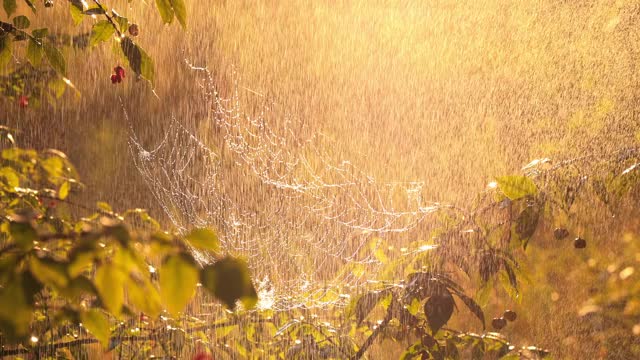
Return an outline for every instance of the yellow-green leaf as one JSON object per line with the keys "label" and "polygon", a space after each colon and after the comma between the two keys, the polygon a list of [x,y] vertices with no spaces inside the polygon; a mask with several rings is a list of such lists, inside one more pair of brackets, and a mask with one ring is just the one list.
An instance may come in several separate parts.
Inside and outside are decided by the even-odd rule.
{"label": "yellow-green leaf", "polygon": [[84,327],[94,336],[99,340],[104,347],[108,347],[110,338],[110,326],[108,318],[101,312],[99,310],[91,309],[81,314],[81,320]]}
{"label": "yellow-green leaf", "polygon": [[45,54],[52,68],[58,73],[63,76],[66,76],[66,62],[62,53],[54,46],[50,44],[45,42],[43,46]]}
{"label": "yellow-green leaf", "polygon": [[214,265],[209,265],[202,269],[200,276],[200,280],[204,288],[209,291],[229,308],[234,308],[236,301],[240,300],[245,308],[253,308],[257,302],[257,294],[250,278],[248,268],[244,261],[229,257],[217,261]]}
{"label": "yellow-green leaf", "polygon": [[183,28],[186,28],[186,19],[187,15],[186,8],[184,1],[185,0],[170,0],[176,17],[180,23]]}
{"label": "yellow-green leaf", "polygon": [[20,222],[12,221],[9,225],[9,231],[13,239],[21,248],[25,249],[29,249],[33,247],[33,243],[37,238],[37,232],[29,222]]}
{"label": "yellow-green leaf", "polygon": [[8,64],[11,58],[12,52],[12,38],[9,34],[5,34],[2,36],[0,36],[0,68]]}
{"label": "yellow-green leaf", "polygon": [[60,187],[59,191],[58,192],[58,197],[62,200],[66,199],[69,193],[70,187],[70,183],[67,181],[65,181]]}
{"label": "yellow-green leaf", "polygon": [[516,200],[522,198],[526,196],[532,196],[537,194],[537,187],[533,181],[528,177],[527,176],[515,176],[505,176],[497,178],[496,181],[500,190],[504,193],[505,196],[511,200]]}
{"label": "yellow-green leaf", "polygon": [[96,272],[94,281],[102,302],[107,310],[117,317],[120,314],[124,300],[124,290],[125,274],[113,264],[109,263],[101,266]]}
{"label": "yellow-green leaf", "polygon": [[71,6],[69,7],[71,16],[73,21],[75,25],[79,25],[82,21],[84,17],[83,9],[82,7],[82,3],[79,1],[71,1]]}
{"label": "yellow-green leaf", "polygon": [[136,75],[140,76],[153,83],[155,74],[153,61],[142,48],[137,45],[128,37],[126,37],[120,42],[122,50],[130,66]]}
{"label": "yellow-green leaf", "polygon": [[158,317],[162,309],[160,296],[156,288],[152,285],[150,281],[139,281],[130,280],[127,287],[127,296],[130,303],[138,310],[146,314],[152,318]]}
{"label": "yellow-green leaf", "polygon": [[7,17],[9,17],[16,11],[17,7],[16,0],[3,0],[3,7],[7,15]]}
{"label": "yellow-green leaf", "polygon": [[34,39],[29,39],[27,47],[27,51],[26,55],[27,59],[31,64],[35,66],[39,66],[44,55],[43,46]]}
{"label": "yellow-green leaf", "polygon": [[44,258],[40,259],[36,257],[32,257],[30,261],[30,268],[32,273],[41,283],[58,289],[66,287],[69,281],[65,264],[56,261],[50,258]]}
{"label": "yellow-green leaf", "polygon": [[96,205],[98,208],[99,209],[106,212],[113,212],[112,208],[111,207],[108,203],[100,201],[99,200],[96,204]]}
{"label": "yellow-green leaf", "polygon": [[184,255],[172,255],[165,259],[160,269],[160,289],[161,297],[166,308],[172,315],[177,316],[184,308],[194,294],[198,279],[198,272],[193,260]]}
{"label": "yellow-green leaf", "polygon": [[101,20],[94,24],[91,31],[90,40],[90,45],[94,46],[101,42],[105,41],[112,37],[115,32],[115,28],[109,21],[105,20]]}
{"label": "yellow-green leaf", "polygon": [[12,188],[19,187],[20,185],[19,175],[17,173],[13,168],[9,167],[2,167],[4,168],[0,168],[0,178],[8,187]]}
{"label": "yellow-green leaf", "polygon": [[168,24],[172,22],[174,17],[174,10],[171,3],[171,0],[156,0],[156,6],[164,23]]}
{"label": "yellow-green leaf", "polygon": [[219,241],[216,233],[212,230],[205,228],[199,228],[193,230],[186,236],[186,240],[193,246],[199,249],[213,251],[219,251]]}
{"label": "yellow-green leaf", "polygon": [[25,29],[29,27],[31,23],[30,22],[29,18],[23,15],[18,16],[14,17],[12,21],[14,26],[18,29]]}

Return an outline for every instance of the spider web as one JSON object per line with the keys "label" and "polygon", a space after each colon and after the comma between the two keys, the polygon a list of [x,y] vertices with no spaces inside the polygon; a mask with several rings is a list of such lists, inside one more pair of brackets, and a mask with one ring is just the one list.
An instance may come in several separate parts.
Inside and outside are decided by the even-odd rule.
{"label": "spider web", "polygon": [[[205,68],[189,67],[201,75],[199,84],[208,114],[205,121],[213,135],[200,137],[202,131],[189,129],[174,116],[160,143],[146,149],[131,126],[129,147],[136,167],[161,207],[178,230],[184,233],[193,227],[211,226],[218,230],[223,249],[230,253],[247,259],[255,278],[259,279],[259,290],[264,307],[285,308],[296,306],[319,306],[343,300],[342,289],[367,281],[381,263],[372,255],[379,243],[376,237],[394,233],[405,233],[417,225],[439,206],[422,200],[423,182],[402,182],[380,183],[348,161],[337,161],[325,137],[306,128],[304,123],[276,113],[274,103],[266,103],[261,95],[239,86],[237,74],[233,74],[233,92],[225,98],[218,92],[211,73]],[[242,106],[247,103],[262,103],[256,115],[245,112]],[[194,250],[197,260],[204,264],[213,261],[208,255]]]}

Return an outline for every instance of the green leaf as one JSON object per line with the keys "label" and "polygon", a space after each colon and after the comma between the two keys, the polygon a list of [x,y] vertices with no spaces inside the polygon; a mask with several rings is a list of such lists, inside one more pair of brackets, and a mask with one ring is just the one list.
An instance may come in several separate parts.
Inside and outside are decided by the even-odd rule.
{"label": "green leaf", "polygon": [[46,37],[48,34],[48,28],[42,28],[38,29],[34,29],[32,32],[32,36],[39,39]]}
{"label": "green leaf", "polygon": [[65,165],[63,160],[59,157],[50,157],[40,162],[40,164],[45,171],[46,171],[48,176],[50,180],[54,181],[59,178],[64,176],[64,169]]}
{"label": "green leaf", "polygon": [[67,87],[67,84],[62,78],[56,77],[50,80],[48,84],[48,88],[54,93],[56,98],[60,98],[64,93]]}
{"label": "green leaf", "polygon": [[69,6],[71,16],[73,21],[75,25],[79,25],[82,21],[84,19],[84,15],[83,11],[82,4],[79,0],[76,1],[72,0],[71,3],[72,3],[70,7]]}
{"label": "green leaf", "polygon": [[14,0],[3,0],[3,7],[7,15],[7,17],[9,17],[16,11],[17,7],[16,1]]}
{"label": "green leaf", "polygon": [[34,66],[39,66],[42,60],[44,53],[43,46],[34,39],[29,39],[27,49],[26,56],[28,61]]}
{"label": "green leaf", "polygon": [[36,231],[33,227],[30,222],[21,222],[11,221],[9,225],[9,231],[11,235],[14,240],[21,248],[26,249],[30,249],[34,246],[33,242],[37,239],[37,235]]}
{"label": "green leaf", "polygon": [[456,292],[456,294],[463,302],[472,313],[481,321],[483,328],[484,331],[485,327],[485,322],[484,313],[482,309],[478,303],[477,303],[471,298],[465,295],[464,293],[460,292]]}
{"label": "green leaf", "polygon": [[70,281],[67,287],[60,290],[60,294],[74,301],[84,298],[88,296],[98,296],[97,290],[92,282],[87,277],[83,276],[78,276]]}
{"label": "green leaf", "polygon": [[440,293],[430,296],[424,306],[424,311],[427,318],[428,325],[432,331],[432,335],[435,335],[438,331],[443,326],[448,322],[452,315],[454,306],[454,300],[451,294],[448,290],[445,290]]}
{"label": "green leaf", "polygon": [[386,290],[381,291],[371,291],[359,297],[349,312],[351,314],[355,314],[356,320],[356,324],[360,324],[368,315],[390,292]]}
{"label": "green leaf", "polygon": [[113,211],[111,207],[108,203],[100,201],[99,200],[96,204],[98,208],[99,209],[103,211],[111,213]]}
{"label": "green leaf", "polygon": [[170,24],[173,20],[174,16],[174,10],[171,3],[171,0],[156,0],[156,5],[160,14],[161,17],[164,23]]}
{"label": "green leaf", "polygon": [[41,285],[35,280],[31,274],[27,272],[23,272],[14,276],[0,288],[0,323],[2,326],[2,335],[10,341],[16,342],[29,335],[30,325],[33,314],[35,296],[41,289]]}
{"label": "green leaf", "polygon": [[148,280],[135,281],[131,279],[128,284],[127,289],[127,294],[129,302],[138,310],[148,315],[152,318],[154,318],[158,316],[162,310],[161,299],[157,290]]}
{"label": "green leaf", "polygon": [[181,255],[173,255],[166,258],[160,268],[160,294],[166,308],[170,314],[176,316],[182,311],[194,294],[198,279],[198,273],[194,260],[183,254]]}
{"label": "green leaf", "polygon": [[32,257],[30,261],[30,269],[33,275],[42,283],[56,289],[65,288],[69,281],[65,264],[56,261],[50,258],[44,258],[40,259],[36,257]]}
{"label": "green leaf", "polygon": [[6,66],[9,62],[11,58],[12,52],[12,38],[9,34],[4,34],[6,35],[0,36],[0,67]]}
{"label": "green leaf", "polygon": [[128,18],[124,17],[119,14],[114,10],[112,10],[112,17],[114,21],[118,24],[120,31],[124,33],[128,28]]}
{"label": "green leaf", "polygon": [[25,29],[29,27],[30,25],[30,21],[27,16],[22,15],[14,17],[12,21],[14,26],[18,29]]}
{"label": "green leaf", "polygon": [[48,43],[43,44],[45,54],[52,68],[59,74],[66,77],[66,62],[61,52],[54,46]]}
{"label": "green leaf", "polygon": [[533,181],[529,177],[523,176],[504,176],[496,179],[499,189],[503,192],[505,196],[511,200],[516,200],[528,196],[533,196],[537,194],[537,187]]}
{"label": "green leaf", "polygon": [[101,15],[106,13],[106,12],[102,7],[98,6],[94,6],[94,7],[89,8],[85,11],[84,12],[85,15]]}
{"label": "green leaf", "polygon": [[33,13],[36,13],[36,9],[35,5],[34,5],[32,0],[24,0],[27,5],[31,9]]}
{"label": "green leaf", "polygon": [[115,28],[113,26],[109,21],[105,20],[101,20],[94,24],[91,31],[90,40],[90,45],[94,46],[111,38],[115,32]]}
{"label": "green leaf", "polygon": [[186,29],[186,19],[187,15],[186,8],[184,1],[185,0],[170,0],[176,17],[180,23],[182,27]]}
{"label": "green leaf", "polygon": [[202,269],[200,276],[200,281],[205,289],[209,291],[220,300],[228,307],[233,309],[237,301],[240,300],[246,308],[253,308],[257,302],[257,295],[250,278],[247,264],[240,260],[231,257],[227,257],[218,261],[214,265],[209,265]]}
{"label": "green leaf", "polygon": [[121,41],[121,48],[130,66],[136,75],[140,76],[151,82],[154,80],[154,65],[151,59],[144,51],[144,50],[137,45],[128,36]]}
{"label": "green leaf", "polygon": [[10,167],[3,167],[1,168],[0,169],[0,179],[3,182],[11,189],[15,188],[20,186],[20,181],[18,173],[12,168]]}
{"label": "green leaf", "polygon": [[527,207],[521,212],[516,220],[515,231],[519,238],[521,242],[525,251],[529,240],[533,235],[537,228],[538,222],[540,215],[540,209],[538,205],[534,204]]}
{"label": "green leaf", "polygon": [[107,263],[98,268],[95,275],[94,281],[102,302],[107,310],[111,313],[116,316],[120,314],[124,300],[124,289],[125,275],[121,270],[111,263]]}
{"label": "green leaf", "polygon": [[105,348],[109,346],[110,334],[110,326],[108,318],[101,312],[99,310],[91,309],[81,314],[81,320],[83,325],[90,333],[96,337]]}
{"label": "green leaf", "polygon": [[199,228],[193,230],[187,235],[185,239],[193,246],[199,249],[204,250],[214,251],[215,252],[219,250],[219,241],[216,233],[210,229],[204,228]]}
{"label": "green leaf", "polygon": [[59,199],[63,200],[66,199],[69,193],[70,187],[70,183],[67,181],[65,181],[60,187],[58,193],[58,195]]}

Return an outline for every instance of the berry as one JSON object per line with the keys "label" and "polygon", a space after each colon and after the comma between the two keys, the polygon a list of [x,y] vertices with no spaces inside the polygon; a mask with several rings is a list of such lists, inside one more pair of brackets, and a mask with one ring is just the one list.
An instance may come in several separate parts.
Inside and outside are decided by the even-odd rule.
{"label": "berry", "polygon": [[586,245],[586,240],[582,238],[579,237],[574,240],[574,247],[577,249],[581,249],[585,248],[587,244]]}
{"label": "berry", "polygon": [[214,360],[213,356],[211,354],[204,352],[198,352],[193,358],[193,360]]}
{"label": "berry", "polygon": [[111,76],[111,80],[112,84],[114,84],[118,83],[122,81],[121,77],[116,74],[112,74]]}
{"label": "berry", "polygon": [[503,315],[503,317],[507,320],[512,322],[516,320],[517,316],[516,312],[511,310],[506,310]]}
{"label": "berry", "polygon": [[498,318],[494,318],[492,321],[492,327],[497,330],[501,330],[503,328],[507,325],[507,321],[503,318],[502,317]]}
{"label": "berry", "polygon": [[569,231],[567,229],[563,228],[556,228],[554,231],[554,236],[557,240],[561,240],[565,238],[569,235]]}
{"label": "berry", "polygon": [[24,95],[20,95],[18,99],[18,104],[21,108],[25,108],[28,107],[29,103],[29,101],[28,96]]}
{"label": "berry", "polygon": [[121,78],[125,78],[125,69],[118,65],[114,69],[115,74]]}
{"label": "berry", "polygon": [[130,34],[130,35],[135,37],[136,36],[139,34],[139,29],[137,24],[131,24],[128,29],[128,31]]}

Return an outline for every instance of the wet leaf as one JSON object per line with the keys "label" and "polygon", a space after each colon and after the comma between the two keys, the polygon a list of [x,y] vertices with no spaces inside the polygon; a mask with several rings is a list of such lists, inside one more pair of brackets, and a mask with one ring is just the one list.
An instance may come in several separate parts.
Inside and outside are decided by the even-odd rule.
{"label": "wet leaf", "polygon": [[523,176],[504,176],[496,179],[499,189],[503,192],[505,196],[511,200],[516,200],[528,196],[535,196],[537,193],[537,187],[533,181],[529,177]]}
{"label": "wet leaf", "polygon": [[79,25],[82,21],[84,18],[83,8],[82,4],[80,0],[71,0],[71,5],[69,8],[72,19],[75,25]]}
{"label": "wet leaf", "polygon": [[36,257],[32,257],[30,261],[30,269],[33,275],[42,283],[48,286],[58,289],[66,287],[69,281],[65,264],[50,258],[44,258],[40,259]]}
{"label": "wet leaf", "polygon": [[121,48],[130,66],[136,75],[140,76],[149,81],[154,82],[154,65],[151,59],[144,51],[144,50],[137,45],[128,36],[121,41]]}
{"label": "wet leaf", "polygon": [[70,187],[70,183],[67,181],[65,181],[60,187],[60,188],[58,191],[58,195],[59,199],[63,200],[66,199],[69,193]]}
{"label": "wet leaf", "polygon": [[32,11],[34,13],[36,13],[36,9],[35,5],[34,5],[32,0],[24,0],[27,5]]}
{"label": "wet leaf", "polygon": [[424,309],[428,324],[434,335],[448,322],[452,315],[454,306],[454,301],[451,293],[447,290],[443,290],[441,293],[430,296],[424,306]]}
{"label": "wet leaf", "polygon": [[219,241],[216,233],[212,230],[205,228],[199,228],[191,231],[185,238],[188,242],[188,243],[197,248],[203,250],[207,250],[215,252],[219,250]]}
{"label": "wet leaf", "polygon": [[96,6],[94,7],[92,7],[84,11],[84,14],[87,15],[101,15],[106,13],[106,12],[102,7]]}
{"label": "wet leaf", "polygon": [[198,279],[198,272],[195,266],[193,259],[183,254],[166,257],[160,268],[160,292],[161,298],[166,308],[172,315],[177,316],[185,307],[194,294]]}
{"label": "wet leaf", "polygon": [[7,15],[7,17],[9,17],[16,11],[17,7],[16,0],[3,0],[3,7]]}
{"label": "wet leaf", "polygon": [[6,66],[11,59],[12,51],[12,38],[10,35],[6,34],[0,37],[0,67]]}
{"label": "wet leaf", "polygon": [[102,20],[95,23],[92,27],[90,37],[90,46],[94,46],[102,42],[109,40],[113,36],[115,32],[115,28],[113,26],[108,20]]}
{"label": "wet leaf", "polygon": [[38,39],[41,39],[47,36],[48,34],[48,28],[41,28],[39,29],[34,29],[32,32],[32,36]]}
{"label": "wet leaf", "polygon": [[31,23],[27,16],[20,15],[22,16],[18,16],[14,17],[12,21],[14,26],[18,29],[25,29],[29,27]]}
{"label": "wet leaf", "polygon": [[156,0],[156,6],[164,23],[170,24],[173,20],[174,16],[174,10],[172,5],[171,0]]}
{"label": "wet leaf", "polygon": [[98,310],[92,309],[82,313],[80,317],[83,325],[92,335],[96,337],[105,348],[109,346],[110,334],[110,326],[108,318],[101,312]]}
{"label": "wet leaf", "polygon": [[241,300],[246,308],[250,308],[254,307],[257,301],[257,294],[250,278],[248,268],[244,261],[229,257],[227,257],[216,262],[215,264],[206,266],[201,272],[200,276],[200,280],[203,286],[228,307],[232,309],[235,307],[236,301]]}
{"label": "wet leaf", "polygon": [[484,313],[481,308],[479,304],[478,304],[471,298],[460,292],[456,292],[456,294],[460,299],[466,306],[481,322],[484,330],[486,326],[485,324],[485,320]]}
{"label": "wet leaf", "polygon": [[33,313],[35,296],[41,289],[41,285],[35,280],[31,274],[26,272],[15,275],[6,283],[0,289],[0,323],[2,326],[3,337],[8,338],[9,341],[17,341],[28,336]]}
{"label": "wet leaf", "polygon": [[539,206],[534,204],[535,205],[528,206],[519,214],[515,222],[515,231],[519,238],[521,242],[524,249],[527,247],[528,241],[535,232],[537,228],[538,222],[540,215],[540,210]]}
{"label": "wet leaf", "polygon": [[128,26],[128,18],[124,17],[119,14],[114,10],[112,10],[112,16],[113,20],[117,23],[121,32],[123,32],[127,30]]}
{"label": "wet leaf", "polygon": [[365,294],[359,297],[353,310],[356,318],[356,323],[359,325],[376,306],[391,293],[387,290],[382,291],[372,291]]}
{"label": "wet leaf", "polygon": [[186,28],[186,16],[187,18],[186,8],[184,0],[170,0],[176,17],[183,28]]}
{"label": "wet leaf", "polygon": [[43,45],[44,51],[47,59],[52,68],[59,74],[66,77],[66,62],[62,54],[59,49],[54,46],[50,44],[45,42]]}
{"label": "wet leaf", "polygon": [[96,272],[94,281],[102,302],[107,310],[116,316],[120,314],[124,300],[124,290],[125,274],[113,264],[109,263],[100,266]]}
{"label": "wet leaf", "polygon": [[44,50],[42,45],[33,39],[29,39],[27,49],[26,55],[27,59],[31,64],[35,66],[39,66],[41,62],[44,55]]}
{"label": "wet leaf", "polygon": [[13,239],[21,248],[25,249],[29,249],[33,247],[33,243],[37,238],[37,233],[30,222],[23,222],[11,221],[9,225],[9,231]]}
{"label": "wet leaf", "polygon": [[136,281],[130,280],[127,286],[127,293],[129,302],[139,310],[152,318],[156,317],[160,314],[162,307],[160,296],[156,288],[147,280]]}

